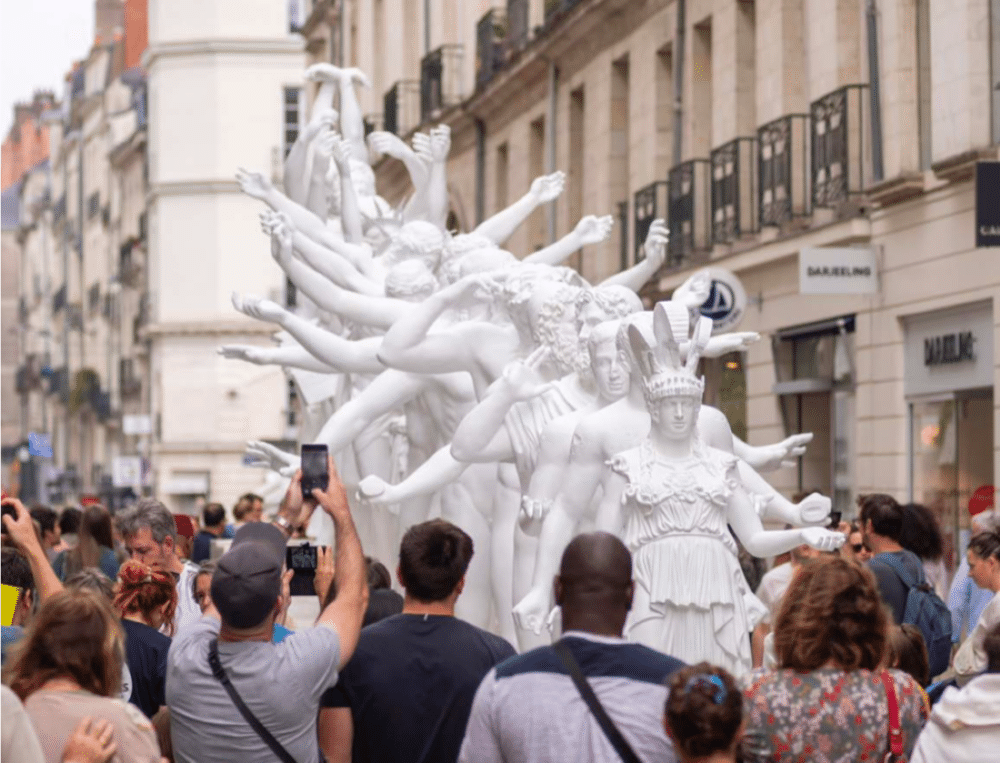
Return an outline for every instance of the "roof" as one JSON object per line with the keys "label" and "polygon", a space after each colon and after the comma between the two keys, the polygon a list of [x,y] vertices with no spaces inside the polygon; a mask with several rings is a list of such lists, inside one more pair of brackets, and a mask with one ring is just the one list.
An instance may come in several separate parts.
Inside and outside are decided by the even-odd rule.
{"label": "roof", "polygon": [[0,197],[0,216],[2,216],[2,230],[13,230],[19,228],[20,208],[20,197],[21,181],[19,181],[3,191]]}

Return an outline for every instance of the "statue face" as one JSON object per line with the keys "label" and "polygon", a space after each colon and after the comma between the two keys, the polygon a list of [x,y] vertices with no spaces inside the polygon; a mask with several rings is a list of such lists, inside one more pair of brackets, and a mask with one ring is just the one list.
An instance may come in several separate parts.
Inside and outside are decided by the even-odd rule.
{"label": "statue face", "polygon": [[650,414],[653,424],[660,434],[672,440],[685,440],[690,438],[693,434],[697,419],[698,400],[690,396],[670,396],[661,399],[650,408]]}
{"label": "statue face", "polygon": [[596,326],[609,319],[602,308],[597,304],[596,300],[591,300],[581,308],[579,315],[579,339],[581,343],[586,343],[591,333]]}
{"label": "statue face", "polygon": [[630,379],[628,367],[622,361],[621,355],[617,350],[613,336],[609,341],[600,342],[591,352],[591,363],[592,373],[601,396],[607,400],[618,400],[627,392]]}

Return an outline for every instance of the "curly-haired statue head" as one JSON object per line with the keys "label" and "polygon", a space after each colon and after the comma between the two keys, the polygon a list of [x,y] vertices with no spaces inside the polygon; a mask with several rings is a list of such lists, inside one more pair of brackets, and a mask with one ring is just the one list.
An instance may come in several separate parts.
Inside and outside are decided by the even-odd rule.
{"label": "curly-haired statue head", "polygon": [[395,234],[382,256],[387,269],[401,262],[413,259],[421,260],[433,274],[436,271],[440,262],[442,250],[446,242],[447,234],[435,225],[424,221],[412,221],[407,223]]}
{"label": "curly-haired statue head", "polygon": [[870,570],[840,557],[826,556],[801,567],[787,590],[775,621],[775,648],[779,667],[808,673],[830,663],[837,668],[847,671],[861,669],[875,670],[882,663],[889,631],[889,618],[879,596],[874,577]]}

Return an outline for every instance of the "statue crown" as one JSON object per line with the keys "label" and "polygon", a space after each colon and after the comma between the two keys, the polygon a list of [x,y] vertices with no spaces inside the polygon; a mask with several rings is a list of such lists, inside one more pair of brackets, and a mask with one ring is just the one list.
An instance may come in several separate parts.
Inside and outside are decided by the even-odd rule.
{"label": "statue crown", "polygon": [[[666,300],[657,304],[653,311],[653,339],[636,324],[628,325],[629,340],[643,380],[643,390],[648,404],[667,397],[684,395],[701,398],[704,390],[704,381],[696,376],[697,365],[711,335],[712,320],[700,315],[694,326],[692,335],[689,314],[686,306]],[[681,351],[681,345],[684,341],[688,343],[686,358]]]}

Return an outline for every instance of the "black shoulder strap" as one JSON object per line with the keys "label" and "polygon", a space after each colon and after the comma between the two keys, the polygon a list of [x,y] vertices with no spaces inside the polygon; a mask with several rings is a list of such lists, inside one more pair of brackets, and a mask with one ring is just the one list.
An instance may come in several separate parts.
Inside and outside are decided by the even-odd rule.
{"label": "black shoulder strap", "polygon": [[577,662],[565,642],[561,640],[552,645],[563,663],[582,697],[595,717],[603,732],[624,763],[641,763],[639,758],[608,715],[583,674]]}
{"label": "black shoulder strap", "polygon": [[212,639],[210,646],[208,660],[214,676],[223,685],[234,704],[244,718],[282,763],[297,763],[294,759],[280,743],[263,725],[246,705],[232,684],[219,659],[218,646],[218,639]]}

